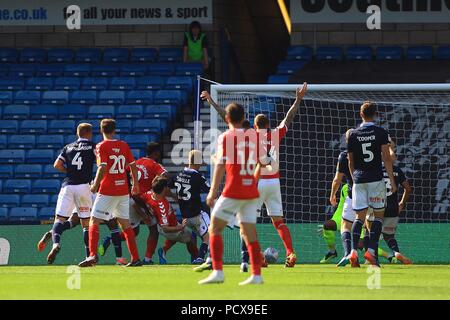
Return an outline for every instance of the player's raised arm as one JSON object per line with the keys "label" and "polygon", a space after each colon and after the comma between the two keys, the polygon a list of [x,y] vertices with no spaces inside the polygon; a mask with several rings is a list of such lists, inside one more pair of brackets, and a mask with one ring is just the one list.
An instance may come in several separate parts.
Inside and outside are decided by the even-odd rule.
{"label": "player's raised arm", "polygon": [[225,117],[226,113],[224,109],[219,106],[211,97],[208,91],[203,91],[200,96],[204,101],[206,100],[209,104],[209,105],[213,107],[224,121],[225,121]]}
{"label": "player's raised arm", "polygon": [[280,123],[280,127],[284,127],[284,126],[288,127],[292,122],[294,120],[295,116],[297,113],[300,106],[300,103],[305,95],[306,95],[307,89],[307,84],[308,83],[304,82],[302,88],[298,87],[296,91],[296,99],[291,107],[287,113],[285,119]]}

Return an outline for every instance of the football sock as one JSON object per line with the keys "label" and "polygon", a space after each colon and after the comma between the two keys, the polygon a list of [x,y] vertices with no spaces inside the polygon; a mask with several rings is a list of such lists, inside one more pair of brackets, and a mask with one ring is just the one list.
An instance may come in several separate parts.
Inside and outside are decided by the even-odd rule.
{"label": "football sock", "polygon": [[378,247],[383,225],[383,219],[378,217],[376,217],[371,227],[370,234],[369,251],[372,255],[377,256],[378,252]]}
{"label": "football sock", "polygon": [[255,241],[248,244],[249,253],[250,257],[250,263],[253,275],[257,275],[257,276],[261,275],[262,257],[261,253],[261,249],[258,241]]}
{"label": "football sock", "polygon": [[120,232],[120,237],[121,241],[126,241],[125,233],[123,232],[124,231]]}
{"label": "football sock", "polygon": [[370,239],[370,231],[366,228],[364,228],[364,236],[363,240],[364,250],[367,251],[369,247]]}
{"label": "football sock", "polygon": [[291,235],[290,232],[283,219],[278,221],[272,222],[275,227],[281,239],[282,240],[286,250],[286,256],[288,256],[294,252]]}
{"label": "football sock", "polygon": [[341,234],[341,235],[344,251],[344,256],[348,256],[350,253],[352,248],[352,244],[351,233],[348,231],[346,231]]}
{"label": "football sock", "polygon": [[86,257],[88,257],[90,256],[89,243],[89,228],[83,228],[83,239],[85,246]]}
{"label": "football sock", "polygon": [[167,253],[173,245],[175,245],[176,242],[175,241],[167,240],[166,240],[163,247],[164,253]]}
{"label": "football sock", "polygon": [[364,224],[362,220],[356,219],[353,224],[352,229],[352,249],[354,250],[358,250],[360,238],[362,230],[363,224]]}
{"label": "football sock", "polygon": [[400,252],[397,240],[393,236],[389,235],[383,235],[384,239],[389,248],[395,253],[396,252]]}
{"label": "football sock", "polygon": [[242,236],[240,237],[241,245],[241,257],[242,263],[249,263],[249,255],[247,246]]}
{"label": "football sock", "polygon": [[336,251],[335,247],[336,243],[336,240],[335,231],[329,230],[323,230],[323,237],[325,241],[330,252],[334,252]]}
{"label": "football sock", "polygon": [[210,237],[210,253],[214,270],[223,270],[223,242],[222,235],[214,235],[213,233]]}
{"label": "football sock", "polygon": [[62,221],[58,219],[54,222],[52,229],[52,239],[53,243],[59,245],[60,243],[60,239],[62,234],[65,230],[70,229],[71,224],[70,223],[69,221]]}
{"label": "football sock", "polygon": [[111,241],[114,247],[116,258],[121,258],[122,256],[122,244],[121,233],[119,229],[117,228],[111,230]]}
{"label": "football sock", "polygon": [[191,261],[194,261],[199,255],[199,251],[197,247],[194,242],[190,242],[186,244],[187,249],[191,256]]}
{"label": "football sock", "polygon": [[123,230],[128,248],[131,256],[131,260],[134,261],[135,261],[139,260],[139,256],[135,238],[135,233],[132,227],[128,227],[127,229]]}
{"label": "football sock", "polygon": [[202,242],[199,249],[199,252],[198,256],[202,259],[204,260],[206,255],[208,251],[208,244]]}
{"label": "football sock", "polygon": [[151,259],[153,256],[157,246],[158,241],[157,237],[156,239],[152,237],[149,236],[147,239],[147,246],[146,251],[145,258]]}
{"label": "football sock", "polygon": [[95,224],[91,224],[89,227],[89,245],[90,255],[91,257],[95,257],[96,256],[98,251],[99,231],[99,226]]}

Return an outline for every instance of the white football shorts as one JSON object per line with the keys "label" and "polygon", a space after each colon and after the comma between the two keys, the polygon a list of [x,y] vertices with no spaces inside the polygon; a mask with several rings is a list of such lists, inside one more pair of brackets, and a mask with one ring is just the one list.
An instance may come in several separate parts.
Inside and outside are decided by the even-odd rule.
{"label": "white football shorts", "polygon": [[259,202],[258,198],[254,199],[236,199],[228,198],[220,196],[213,208],[211,216],[216,217],[228,223],[234,218],[235,214],[241,223],[247,223],[256,224],[257,218],[257,211]]}
{"label": "white football shorts", "polygon": [[93,205],[92,212],[92,216],[105,221],[108,221],[114,218],[129,219],[129,215],[130,199],[129,195],[119,196],[111,196],[103,195],[98,193]]}
{"label": "white football shorts", "polygon": [[382,210],[385,208],[386,196],[386,185],[384,181],[380,180],[381,181],[366,183],[354,184],[352,190],[352,201],[353,209],[358,212],[369,208],[369,207],[376,211]]}
{"label": "white football shorts", "polygon": [[79,218],[90,218],[90,215],[92,207],[92,195],[89,184],[82,184],[78,185],[67,185],[61,188],[60,192],[58,196],[55,215],[67,218],[74,212],[78,213]]}
{"label": "white football shorts", "polygon": [[277,177],[272,179],[260,179],[258,183],[258,190],[260,195],[258,205],[258,216],[262,215],[261,214],[262,205],[265,204],[268,216],[279,217],[283,217],[283,210],[281,192],[280,181]]}

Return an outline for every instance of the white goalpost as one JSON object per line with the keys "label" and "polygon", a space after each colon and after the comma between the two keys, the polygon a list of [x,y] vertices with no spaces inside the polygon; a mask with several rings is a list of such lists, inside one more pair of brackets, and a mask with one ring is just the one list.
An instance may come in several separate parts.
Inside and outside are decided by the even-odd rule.
{"label": "white goalpost", "polygon": [[[321,224],[332,216],[333,210],[328,201],[331,184],[336,168],[337,157],[345,147],[343,136],[348,129],[355,127],[360,123],[359,108],[363,101],[370,100],[378,104],[379,124],[388,130],[397,144],[398,163],[415,189],[401,218],[402,223],[399,229],[399,242],[415,260],[427,263],[437,263],[440,258],[450,261],[450,253],[441,254],[450,246],[450,151],[450,84],[357,84],[352,85],[310,85],[297,115],[280,147],[280,167],[284,212],[293,234],[295,244],[303,262],[317,262],[324,250],[323,241],[316,235],[317,224]],[[211,85],[211,96],[222,108],[233,101],[244,105],[249,120],[253,123],[253,117],[262,112],[270,118],[272,129],[279,124],[294,101],[296,85]],[[264,213],[259,227],[265,230],[259,234],[263,247],[274,246],[281,249],[281,245],[276,236],[276,231],[268,224],[269,220]],[[223,120],[211,109],[211,128],[225,131],[227,127]],[[211,137],[213,153],[217,134],[215,129]],[[437,236],[426,236],[427,232]]]}

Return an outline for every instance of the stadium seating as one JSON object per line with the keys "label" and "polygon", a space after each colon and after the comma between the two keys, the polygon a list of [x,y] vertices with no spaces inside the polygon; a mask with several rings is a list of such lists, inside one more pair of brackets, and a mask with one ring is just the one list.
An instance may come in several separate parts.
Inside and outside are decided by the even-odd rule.
{"label": "stadium seating", "polygon": [[45,134],[47,131],[47,121],[43,120],[25,120],[23,121],[22,121],[20,126],[19,133],[24,134]]}
{"label": "stadium seating", "polygon": [[161,132],[161,124],[160,120],[154,119],[140,119],[135,121],[134,126],[133,132],[138,134],[145,133],[151,133],[160,134]]}
{"label": "stadium seating", "polygon": [[137,119],[142,118],[143,114],[143,106],[141,105],[131,105],[133,106],[127,105],[121,105],[117,107],[116,117],[120,119]]}
{"label": "stadium seating", "polygon": [[151,90],[158,90],[163,89],[163,88],[165,84],[165,78],[161,76],[148,76],[146,77],[142,77],[137,80],[136,88],[140,90],[146,89]]}
{"label": "stadium seating", "polygon": [[44,194],[34,195],[30,194],[32,195],[26,195],[22,196],[21,201],[21,206],[25,207],[29,207],[40,208],[45,207],[49,205],[49,196]]}
{"label": "stadium seating", "polygon": [[25,85],[25,83],[24,79],[19,78],[15,78],[3,77],[5,78],[0,78],[0,90],[20,90],[24,89]]}
{"label": "stadium seating", "polygon": [[433,48],[430,46],[419,46],[417,47],[409,47],[407,51],[407,59],[410,60],[432,60],[433,58]]}
{"label": "stadium seating", "polygon": [[69,103],[72,104],[96,104],[97,102],[97,92],[94,90],[77,90],[72,92],[69,99]]}
{"label": "stadium seating", "polygon": [[33,179],[37,179],[41,178],[42,174],[42,166],[38,164],[19,164],[15,169],[15,175],[14,175],[16,179],[23,179],[28,178]]}
{"label": "stadium seating", "polygon": [[183,53],[181,48],[162,48],[159,50],[159,54],[158,61],[163,62],[181,62]]}
{"label": "stadium seating", "polygon": [[64,72],[64,64],[41,64],[36,66],[35,75],[39,77],[58,77],[63,76]]}
{"label": "stadium seating", "polygon": [[8,144],[7,143],[7,136],[5,135],[0,135],[0,149],[6,149]]}
{"label": "stadium seating", "polygon": [[38,179],[33,182],[31,192],[35,194],[39,194],[48,193],[55,194],[59,192],[61,182],[59,181],[61,180],[53,179]]}
{"label": "stadium seating", "polygon": [[68,104],[61,106],[58,110],[60,119],[73,119],[77,120],[78,119],[82,119],[86,118],[87,110],[87,106],[79,104]]}
{"label": "stadium seating", "polygon": [[8,105],[4,107],[3,112],[3,119],[9,120],[13,119],[20,120],[24,120],[29,118],[30,116],[30,107],[25,105]]}
{"label": "stadium seating", "polygon": [[31,191],[31,181],[27,179],[8,179],[10,180],[6,180],[3,186],[3,193],[10,193],[15,194],[19,193],[23,194],[32,192]]}
{"label": "stadium seating", "polygon": [[9,179],[13,178],[14,174],[14,170],[12,165],[3,165],[3,163],[0,167],[0,179]]}
{"label": "stadium seating", "polygon": [[312,60],[313,54],[313,49],[307,46],[303,46],[299,45],[301,46],[292,46],[288,49],[287,56],[287,60],[303,60],[308,61]]}
{"label": "stadium seating", "polygon": [[19,56],[19,52],[17,49],[13,48],[1,48],[0,51],[0,61],[3,63],[13,63],[17,62]]}
{"label": "stadium seating", "polygon": [[377,48],[376,54],[377,60],[401,60],[403,57],[403,50],[401,47],[397,47],[393,46],[395,47],[381,47]]}
{"label": "stadium seating", "polygon": [[14,222],[22,222],[20,223],[27,222],[35,222],[37,219],[37,208],[27,207],[20,207],[16,208],[11,208],[9,212],[9,221]]}
{"label": "stadium seating", "polygon": [[103,57],[103,61],[107,63],[112,62],[126,62],[128,61],[129,53],[128,49],[124,48],[108,48],[104,50]]}
{"label": "stadium seating", "polygon": [[170,63],[154,63],[149,65],[148,72],[149,75],[158,76],[170,76],[174,74],[175,72],[175,65]]}
{"label": "stadium seating", "polygon": [[156,49],[152,48],[135,48],[131,50],[130,61],[133,62],[152,62],[156,61],[158,53]]}
{"label": "stadium seating", "polygon": [[38,216],[37,216],[39,220],[54,220],[55,212],[55,208],[53,207],[41,207],[38,212]]}
{"label": "stadium seating", "polygon": [[34,64],[11,64],[9,68],[9,76],[12,77],[31,77],[35,75],[39,76],[39,74],[36,74],[36,65]]}
{"label": "stadium seating", "polygon": [[193,82],[191,77],[185,76],[172,76],[167,79],[167,81],[165,87],[167,89],[175,89],[179,90],[179,89],[191,91],[193,88]]}
{"label": "stadium seating", "polygon": [[21,91],[17,91],[14,97],[14,103],[17,104],[33,104],[31,105],[39,104],[41,98],[41,94],[39,91],[25,90],[19,90]]}
{"label": "stadium seating", "polygon": [[64,76],[69,77],[84,77],[89,76],[89,75],[91,71],[91,66],[88,64],[66,64],[64,67],[64,73],[63,71]]}
{"label": "stadium seating", "polygon": [[292,74],[302,69],[307,63],[306,61],[294,60],[287,60],[289,61],[284,61],[282,62],[278,65],[277,74]]}
{"label": "stadium seating", "polygon": [[43,170],[42,177],[42,178],[47,179],[57,178],[60,179],[65,177],[65,174],[60,172],[54,168],[52,164],[47,164],[49,165],[45,165]]}
{"label": "stadium seating", "polygon": [[58,117],[58,107],[55,105],[42,105],[42,104],[38,106],[40,107],[35,107],[31,108],[30,113],[30,119],[35,120],[39,120],[46,119],[50,120],[57,119]]}
{"label": "stadium seating", "polygon": [[166,105],[149,105],[145,107],[144,114],[145,118],[151,118],[160,119],[158,118],[167,119],[173,119],[176,113],[176,106]]}
{"label": "stadium seating", "polygon": [[93,77],[87,77],[82,80],[81,89],[84,90],[103,90],[107,89],[108,85],[108,81],[107,78]]}
{"label": "stadium seating", "polygon": [[147,67],[146,65],[138,64],[123,64],[125,65],[121,65],[119,71],[119,75],[123,77],[138,77],[145,76],[147,72]]}
{"label": "stadium seating", "polygon": [[145,90],[134,90],[127,92],[125,100],[126,105],[127,104],[149,104],[153,103],[153,94],[151,91]]}
{"label": "stadium seating", "polygon": [[74,53],[71,49],[65,48],[55,48],[53,49],[49,49],[47,55],[47,60],[49,63],[54,62],[63,62],[68,63],[72,62],[74,57]]}
{"label": "stadium seating", "polygon": [[123,140],[127,141],[130,147],[130,148],[137,149],[141,149],[149,142],[154,142],[158,141],[158,136],[155,134],[146,134],[138,135],[134,134],[136,135],[127,135],[123,136]]}
{"label": "stadium seating", "polygon": [[100,91],[98,99],[98,103],[101,104],[107,105],[108,104],[121,104],[125,101],[125,96],[124,91],[116,90],[103,90],[105,91]]}
{"label": "stadium seating", "polygon": [[[93,119],[114,118],[115,114],[115,111],[114,106],[94,105],[93,105],[89,107],[88,112],[88,119]],[[73,126],[72,129],[73,131]]]}
{"label": "stadium seating", "polygon": [[436,58],[439,60],[450,60],[450,46],[442,46],[437,49]]}
{"label": "stadium seating", "polygon": [[0,150],[0,164],[19,164],[24,163],[25,159],[25,151],[23,150],[19,150],[15,149],[13,150]]}
{"label": "stadium seating", "polygon": [[44,91],[42,95],[42,103],[45,104],[64,104],[68,103],[69,95],[68,91],[62,90],[58,90],[60,91]]}
{"label": "stadium seating", "polygon": [[154,98],[154,102],[157,104],[180,104],[185,103],[186,98],[184,94],[184,91],[178,90],[158,90]]}
{"label": "stadium seating", "polygon": [[30,77],[26,82],[25,89],[28,90],[50,90],[52,89],[54,85],[53,83],[53,79],[49,77]]}
{"label": "stadium seating", "polygon": [[343,49],[340,47],[318,47],[316,51],[316,59],[319,61],[328,60],[341,61],[343,58]]}
{"label": "stadium seating", "polygon": [[92,66],[91,71],[91,76],[96,77],[110,77],[117,76],[119,72],[119,66],[117,65],[100,64],[96,64]]}
{"label": "stadium seating", "polygon": [[128,134],[132,132],[132,126],[133,128],[132,122],[131,120],[125,119],[119,119],[116,123],[116,132],[119,134]]}
{"label": "stadium seating", "polygon": [[0,104],[11,104],[12,102],[12,92],[8,91],[1,91],[0,94]]}
{"label": "stadium seating", "polygon": [[20,195],[16,194],[0,194],[0,207],[4,208],[8,208],[19,207],[20,205]]}
{"label": "stadium seating", "polygon": [[75,121],[73,120],[51,120],[48,129],[48,133],[51,134],[70,134],[74,132],[75,125]]}
{"label": "stadium seating", "polygon": [[358,47],[354,46],[356,47],[349,47],[346,52],[346,59],[351,61],[352,60],[365,60],[367,61],[372,60],[373,54],[371,47]]}
{"label": "stadium seating", "polygon": [[54,152],[53,150],[43,149],[32,149],[27,152],[26,157],[26,163],[33,164],[42,164],[53,163],[54,159]]}
{"label": "stadium seating", "polygon": [[101,57],[102,53],[101,54],[101,49],[97,48],[80,48],[82,49],[78,49],[75,55],[75,62],[80,63],[96,63],[100,62]]}
{"label": "stadium seating", "polygon": [[36,146],[36,148],[41,149],[60,149],[63,147],[64,143],[63,135],[41,135],[37,137]]}
{"label": "stadium seating", "polygon": [[1,208],[0,206],[0,223],[5,223],[8,219],[8,209],[6,208]]}
{"label": "stadium seating", "polygon": [[203,72],[203,65],[199,63],[180,63],[176,65],[175,75],[180,76],[192,76],[201,75]]}
{"label": "stadium seating", "polygon": [[31,149],[35,147],[36,137],[33,135],[12,135],[9,137],[8,148],[11,149]]}
{"label": "stadium seating", "polygon": [[81,82],[80,78],[74,77],[59,77],[55,79],[54,86],[54,90],[79,90],[81,85]]}
{"label": "stadium seating", "polygon": [[278,75],[273,75],[269,76],[268,81],[269,84],[285,84],[289,83],[289,75],[280,75],[276,74]]}
{"label": "stadium seating", "polygon": [[130,77],[112,77],[110,81],[109,86],[109,90],[125,90],[134,89],[136,85],[136,82],[134,78]]}

